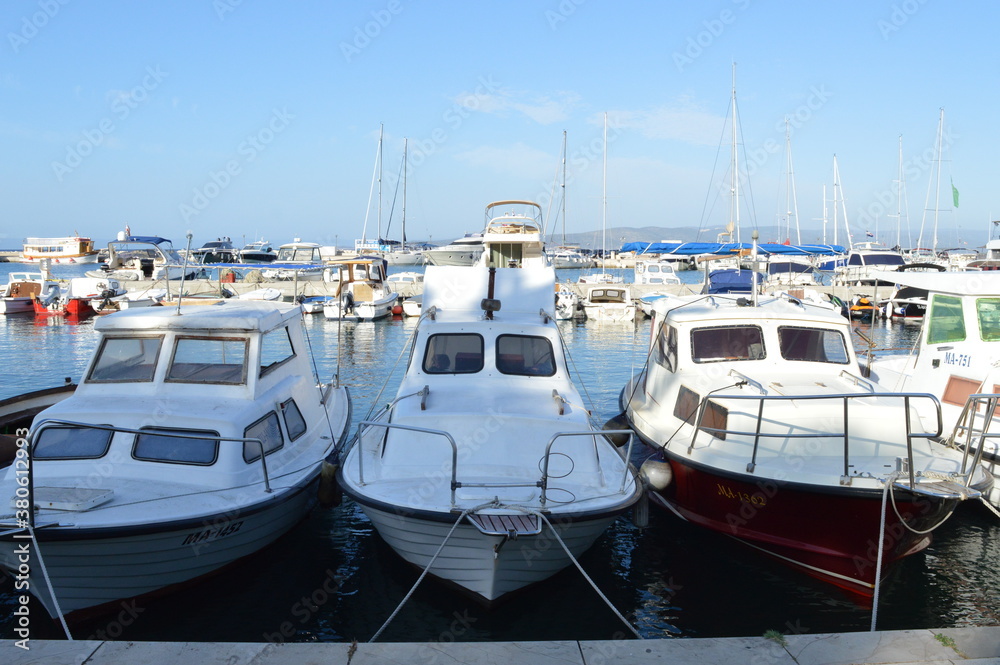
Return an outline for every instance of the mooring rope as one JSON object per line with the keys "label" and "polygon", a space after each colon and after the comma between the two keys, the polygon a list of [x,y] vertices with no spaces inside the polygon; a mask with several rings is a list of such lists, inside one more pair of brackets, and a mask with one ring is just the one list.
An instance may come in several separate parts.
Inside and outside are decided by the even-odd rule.
{"label": "mooring rope", "polygon": [[27,528],[35,547],[35,553],[38,559],[40,567],[42,571],[43,577],[49,589],[51,596],[58,618],[69,641],[75,641],[66,622],[57,598],[57,594],[49,576],[43,560],[40,547],[33,527],[30,523]]}
{"label": "mooring rope", "polygon": [[870,628],[871,633],[876,631],[880,588],[881,573],[884,548],[884,541],[887,501],[891,484],[898,474],[891,474],[884,482],[883,493],[881,507],[879,530],[879,539],[875,575],[872,614]]}
{"label": "mooring rope", "polygon": [[990,504],[986,497],[981,495],[980,498],[981,502],[995,515],[1000,519],[1000,511],[996,510],[998,509],[991,504]]}

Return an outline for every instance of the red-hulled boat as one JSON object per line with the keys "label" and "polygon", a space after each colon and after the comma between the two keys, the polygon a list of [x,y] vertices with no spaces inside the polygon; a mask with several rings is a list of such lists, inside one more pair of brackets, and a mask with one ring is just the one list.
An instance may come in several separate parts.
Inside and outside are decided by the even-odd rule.
{"label": "red-hulled boat", "polygon": [[936,439],[941,433],[940,404],[928,394],[890,392],[862,377],[850,340],[850,322],[834,310],[784,295],[759,298],[716,295],[664,298],[655,306],[649,357],[644,371],[624,388],[620,399],[625,418],[653,453],[641,469],[654,501],[689,521],[736,538],[803,571],[864,597],[873,595],[879,570],[885,575],[891,563],[928,547],[931,531],[948,518],[959,502],[989,489],[993,477]]}

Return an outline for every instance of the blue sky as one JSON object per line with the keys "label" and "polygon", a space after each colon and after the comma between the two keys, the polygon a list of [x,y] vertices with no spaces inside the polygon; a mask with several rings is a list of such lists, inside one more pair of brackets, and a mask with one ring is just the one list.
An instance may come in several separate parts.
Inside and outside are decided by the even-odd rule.
{"label": "blue sky", "polygon": [[[83,234],[105,241],[128,224],[133,233],[165,235],[180,244],[189,229],[196,243],[221,235],[348,244],[361,235],[368,212],[368,237],[374,236],[375,213],[368,203],[380,124],[384,124],[383,225],[389,220],[405,136],[409,147],[406,217],[408,238],[444,241],[481,228],[485,203],[507,198],[550,199],[559,166],[564,129],[568,135],[567,233],[599,230],[602,218],[602,116],[608,112],[607,225],[697,227],[711,240],[729,221],[729,142],[727,122],[735,61],[744,178],[741,232],[786,219],[785,117],[789,118],[800,226],[821,229],[823,185],[833,197],[833,155],[837,157],[851,233],[857,242],[869,231],[895,244],[899,142],[902,134],[909,229],[915,245],[933,175],[939,109],[946,109],[939,222],[974,247],[988,239],[991,218],[1000,218],[1000,200],[994,197],[1000,142],[997,27],[1000,8],[992,3],[946,3],[934,0],[848,1],[833,4],[720,0],[715,2],[615,2],[583,0],[485,2],[189,0],[172,2],[5,1],[0,8],[4,39],[0,47],[0,245],[17,247],[24,236]],[[398,238],[401,210],[398,193],[389,234]],[[951,181],[960,192],[960,208],[952,208]]]}

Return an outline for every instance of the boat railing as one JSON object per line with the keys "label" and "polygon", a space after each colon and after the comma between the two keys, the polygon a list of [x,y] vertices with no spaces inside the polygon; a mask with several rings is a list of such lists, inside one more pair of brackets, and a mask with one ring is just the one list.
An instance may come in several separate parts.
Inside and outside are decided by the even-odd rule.
{"label": "boat railing", "polygon": [[[365,420],[359,423],[357,435],[355,440],[360,444],[364,429],[384,428],[386,437],[390,430],[399,430],[433,435],[443,437],[448,441],[451,447],[451,483],[450,496],[451,506],[455,508],[455,501],[456,489],[463,486],[457,482],[457,445],[453,437],[448,432],[433,429],[380,421]],[[363,460],[364,456],[363,449],[358,451],[357,457],[358,461],[359,485],[365,485]]]}
{"label": "boat railing", "polygon": [[[165,430],[138,429],[78,422],[67,420],[51,419],[43,422],[29,434],[25,447],[27,468],[26,485],[28,505],[34,507],[34,448],[41,434],[48,429],[68,427],[90,429],[117,433],[141,435],[150,435],[191,440],[203,440],[224,442],[257,444],[265,489],[268,494],[273,492],[270,485],[263,442],[258,438],[247,438],[227,437],[176,432]],[[34,508],[28,512],[28,524],[34,529]]]}
{"label": "boat railing", "polygon": [[634,436],[634,432],[630,429],[619,429],[617,430],[559,432],[553,435],[547,444],[542,462],[542,477],[537,485],[541,488],[540,504],[544,507],[547,499],[546,495],[549,476],[548,472],[551,450],[557,439],[564,437],[595,437],[594,443],[595,457],[600,458],[596,442],[596,437],[615,435],[629,435],[628,443],[624,460],[625,464],[618,493],[624,492],[630,469],[630,462]]}
{"label": "boat railing", "polygon": [[[940,402],[933,395],[925,393],[870,393],[825,394],[821,395],[760,395],[710,394],[701,399],[696,412],[696,426],[687,450],[688,455],[692,453],[699,433],[703,431],[721,438],[732,436],[753,437],[751,458],[746,467],[747,473],[754,473],[761,438],[801,439],[808,438],[840,438],[843,442],[843,472],[840,479],[841,485],[850,485],[852,480],[850,473],[850,453],[851,443],[849,431],[850,404],[858,399],[881,398],[903,400],[904,420],[907,454],[907,467],[911,490],[915,487],[915,469],[913,461],[913,439],[939,439],[943,428]],[[815,400],[841,401],[842,431],[821,433],[813,432],[763,432],[764,408],[766,402],[817,401]],[[715,400],[757,400],[756,429],[751,432],[715,427],[703,423],[708,406]],[[934,407],[935,431],[914,432],[911,421],[911,404],[912,400],[929,400]],[[967,472],[963,469],[967,483],[971,481],[972,471]]]}
{"label": "boat railing", "polygon": [[[960,446],[963,451],[961,474],[970,473],[980,465],[986,450],[988,441],[993,440],[993,455],[996,456],[998,448],[997,440],[1000,439],[1000,431],[990,433],[989,429],[1000,412],[1000,393],[977,393],[969,395],[953,430],[946,441],[946,445],[953,448]],[[981,425],[976,422],[981,407],[983,407],[981,421]]]}

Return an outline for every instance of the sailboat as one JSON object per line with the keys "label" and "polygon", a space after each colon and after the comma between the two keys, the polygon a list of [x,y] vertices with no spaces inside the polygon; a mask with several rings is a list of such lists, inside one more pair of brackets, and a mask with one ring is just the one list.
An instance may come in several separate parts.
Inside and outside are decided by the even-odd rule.
{"label": "sailboat", "polygon": [[560,245],[552,249],[545,249],[552,267],[556,269],[581,268],[590,268],[596,265],[595,261],[589,256],[583,254],[578,246],[567,244],[566,235],[566,175],[567,153],[567,134],[564,129],[563,135],[562,158],[561,162],[562,168],[561,197],[562,241]]}
{"label": "sailboat", "polygon": [[631,296],[631,292],[628,286],[624,285],[621,276],[608,274],[605,270],[606,262],[606,237],[607,201],[607,113],[604,113],[604,137],[602,216],[602,248],[601,273],[597,275],[581,276],[578,283],[590,285],[583,300],[582,305],[588,320],[624,322],[635,320],[639,308]]}
{"label": "sailboat", "polygon": [[407,139],[404,138],[404,145],[403,160],[401,168],[402,174],[403,196],[402,201],[401,242],[393,249],[385,252],[383,257],[389,265],[423,265],[426,261],[421,251],[408,246],[406,242],[406,188],[407,160]]}

